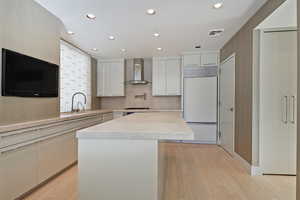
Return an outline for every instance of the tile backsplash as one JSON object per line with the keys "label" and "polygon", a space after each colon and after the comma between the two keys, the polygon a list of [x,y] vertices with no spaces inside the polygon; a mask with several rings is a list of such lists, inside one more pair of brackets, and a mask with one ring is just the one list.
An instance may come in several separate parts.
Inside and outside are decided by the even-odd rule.
{"label": "tile backsplash", "polygon": [[[152,96],[152,89],[151,84],[147,84],[149,85],[126,85],[125,90],[125,97],[102,97],[101,100],[101,108],[104,109],[121,109],[129,107],[148,107],[152,109],[160,109],[177,110],[181,109],[181,96],[161,97]],[[144,95],[145,94],[145,98],[141,95]]]}

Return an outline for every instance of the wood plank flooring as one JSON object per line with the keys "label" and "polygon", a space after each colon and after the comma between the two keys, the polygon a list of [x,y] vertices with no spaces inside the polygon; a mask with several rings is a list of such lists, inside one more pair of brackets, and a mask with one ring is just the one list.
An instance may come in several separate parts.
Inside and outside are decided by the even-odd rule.
{"label": "wood plank flooring", "polygon": [[[167,175],[165,196],[165,200],[296,200],[296,177],[278,176],[259,176],[251,177],[246,172],[239,164],[222,149],[215,145],[200,145],[188,144],[166,143],[165,145],[167,153],[166,157],[167,163]],[[29,196],[24,200],[78,200],[77,179],[77,166],[70,169],[33,193]]]}

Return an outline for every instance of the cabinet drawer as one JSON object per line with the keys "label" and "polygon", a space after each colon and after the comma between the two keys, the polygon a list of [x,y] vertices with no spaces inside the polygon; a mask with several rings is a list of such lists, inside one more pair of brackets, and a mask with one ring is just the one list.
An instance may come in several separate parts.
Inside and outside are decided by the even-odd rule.
{"label": "cabinet drawer", "polygon": [[42,126],[31,128],[24,130],[19,130],[6,133],[0,135],[0,149],[8,146],[39,139],[53,135],[63,132],[81,129],[86,127],[90,125],[94,125],[102,122],[102,114],[98,114],[98,115],[91,116],[79,119],[72,120],[60,122]]}

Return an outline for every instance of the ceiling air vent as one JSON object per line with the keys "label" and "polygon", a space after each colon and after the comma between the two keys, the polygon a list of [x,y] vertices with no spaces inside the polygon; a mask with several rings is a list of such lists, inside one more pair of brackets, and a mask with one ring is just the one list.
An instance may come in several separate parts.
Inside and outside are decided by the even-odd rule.
{"label": "ceiling air vent", "polygon": [[209,31],[209,36],[212,37],[216,37],[221,35],[224,31],[224,29],[216,29]]}

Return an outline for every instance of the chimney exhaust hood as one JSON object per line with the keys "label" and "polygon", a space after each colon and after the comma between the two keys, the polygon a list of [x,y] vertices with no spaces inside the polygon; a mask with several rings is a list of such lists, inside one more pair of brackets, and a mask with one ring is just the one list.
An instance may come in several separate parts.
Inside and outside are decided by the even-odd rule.
{"label": "chimney exhaust hood", "polygon": [[135,58],[133,61],[133,80],[130,80],[129,83],[133,85],[145,85],[149,83],[148,81],[144,80],[144,60],[141,58]]}

